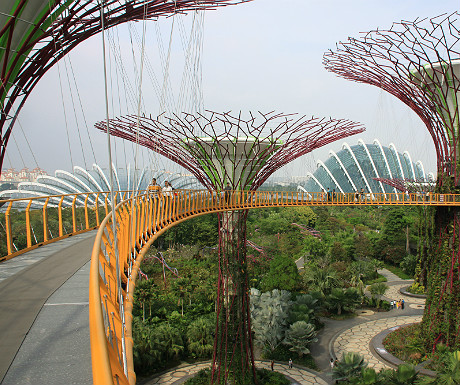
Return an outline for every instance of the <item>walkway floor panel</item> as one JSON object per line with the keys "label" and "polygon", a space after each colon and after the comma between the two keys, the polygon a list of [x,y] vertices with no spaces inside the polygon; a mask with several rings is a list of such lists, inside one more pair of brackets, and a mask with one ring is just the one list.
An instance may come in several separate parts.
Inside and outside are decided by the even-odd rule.
{"label": "walkway floor panel", "polygon": [[[71,305],[55,307],[46,305],[43,317],[49,317],[47,322],[45,318],[37,317],[43,306],[50,296],[84,265],[89,261],[94,240],[94,233],[76,238],[73,244],[65,243],[59,248],[54,244],[50,247],[44,246],[40,248],[41,258],[38,262],[22,269],[12,276],[0,282],[0,290],[2,294],[0,298],[0,349],[2,356],[0,363],[0,380],[3,379],[36,319],[37,323],[45,321],[44,325],[52,326],[52,322],[59,322],[59,317],[67,317],[67,320],[61,320],[68,323],[72,317],[86,323],[85,328],[88,328],[88,312],[87,305]],[[57,342],[61,335],[66,335],[66,328],[57,329],[51,332],[52,338],[48,340],[47,327],[42,327],[35,336],[31,332],[31,338],[39,338],[40,342],[35,348],[33,360],[44,359],[49,352],[47,346],[54,340],[59,345],[65,346],[66,342]],[[56,294],[65,296],[65,302],[75,303],[88,302],[88,277],[86,276],[83,283],[77,285],[86,286],[72,289],[64,294]],[[56,308],[67,308],[72,309],[69,314],[58,316],[53,314]],[[89,346],[87,338],[75,342]],[[58,384],[70,383],[65,379],[61,378],[60,382],[45,382]],[[40,384],[39,379],[30,378],[31,384]],[[5,379],[2,384],[11,384],[16,383]],[[82,315],[81,307],[86,308],[86,316]],[[21,384],[29,383],[24,379]],[[55,371],[45,367],[44,370]],[[89,350],[85,346],[85,351]]]}

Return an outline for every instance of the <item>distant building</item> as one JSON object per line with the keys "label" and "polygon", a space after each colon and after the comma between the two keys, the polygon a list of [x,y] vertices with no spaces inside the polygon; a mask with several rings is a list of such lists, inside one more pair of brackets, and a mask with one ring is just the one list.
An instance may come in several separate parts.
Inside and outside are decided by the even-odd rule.
{"label": "distant building", "polygon": [[320,192],[328,189],[343,193],[349,193],[363,189],[367,193],[394,193],[399,191],[385,183],[375,180],[375,178],[392,179],[408,179],[420,181],[432,182],[436,179],[432,173],[426,173],[421,161],[413,162],[410,155],[407,151],[401,154],[396,149],[394,143],[384,148],[377,139],[371,144],[367,144],[360,140],[357,145],[350,146],[346,143],[342,144],[342,149],[337,153],[331,150],[327,160],[317,162],[317,170],[312,174],[307,172],[308,181],[299,189],[310,192]]}
{"label": "distant building", "polygon": [[29,168],[24,168],[17,172],[14,168],[3,170],[0,176],[0,182],[25,182],[23,181],[35,182],[39,176],[47,175],[46,171],[38,167],[37,167],[32,170],[27,169]]}
{"label": "distant building", "polygon": [[[90,192],[110,191],[110,175],[108,171],[93,163],[92,171],[75,165],[73,173],[62,170],[56,170],[53,176],[42,173],[40,169],[35,169],[29,172],[26,168],[15,174],[13,169],[5,171],[5,178],[10,177],[18,178],[19,182],[17,188],[0,191],[0,199],[14,199],[53,195],[72,194]],[[180,174],[165,170],[154,170],[147,167],[135,171],[128,164],[127,168],[119,169],[113,167],[114,191],[127,191],[126,197],[131,196],[131,191],[139,191],[146,190],[154,176],[161,187],[165,180],[169,181],[175,189],[203,189],[202,185],[198,183],[195,177],[189,174]],[[57,206],[60,198],[51,198],[48,206]],[[88,200],[90,204],[94,204],[97,194],[90,194]],[[73,198],[70,196],[63,201],[63,206],[71,204]],[[85,197],[81,196],[77,201],[77,204],[84,204]],[[40,206],[44,202],[36,202]],[[36,180],[31,180],[33,175]],[[24,179],[27,175],[30,179]],[[22,205],[18,202],[18,208]],[[6,182],[11,180],[6,178]],[[24,201],[25,206],[28,201]]]}

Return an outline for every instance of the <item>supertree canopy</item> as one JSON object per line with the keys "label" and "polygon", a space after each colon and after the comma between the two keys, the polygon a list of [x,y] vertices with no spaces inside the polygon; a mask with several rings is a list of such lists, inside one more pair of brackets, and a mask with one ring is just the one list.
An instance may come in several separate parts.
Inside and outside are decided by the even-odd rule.
{"label": "supertree canopy", "polygon": [[90,0],[19,0],[1,0],[0,5],[0,128],[0,170],[4,158],[6,147],[15,121],[26,99],[41,77],[56,63],[80,43],[102,31],[102,12],[104,23],[104,28],[107,29],[128,21],[145,20],[187,11],[208,9],[229,4],[241,3],[247,0],[131,0],[127,1],[111,0],[102,1]]}
{"label": "supertree canopy", "polygon": [[[310,118],[274,113],[252,115],[247,119],[227,113],[210,112],[208,116],[185,114],[171,118],[155,119],[144,117],[128,116],[111,120],[109,124],[111,134],[139,143],[185,167],[204,185],[211,190],[223,190],[221,198],[229,203],[240,195],[235,190],[255,190],[276,170],[300,156],[331,142],[364,131],[360,125],[350,121]],[[246,247],[246,226],[247,210],[223,212],[219,214],[219,270],[217,288],[217,324],[215,338],[212,371],[212,383],[227,384],[245,384],[258,382],[255,371],[250,316]],[[102,130],[107,129],[107,122],[101,122],[95,125]]]}
{"label": "supertree canopy", "polygon": [[[327,144],[363,131],[360,125],[346,120],[307,118],[303,116],[272,113],[264,114],[260,113],[245,120],[240,115],[234,116],[229,113],[210,112],[207,116],[184,113],[180,116],[154,119],[148,117],[126,116],[110,120],[110,130],[111,134],[140,144],[172,160],[190,171],[205,186],[210,189],[223,189],[228,182],[233,189],[245,189],[256,190],[271,174],[284,165],[299,157]],[[106,122],[99,122],[95,126],[105,132]]]}
{"label": "supertree canopy", "polygon": [[460,85],[460,37],[458,12],[447,16],[443,15],[429,19],[417,20],[413,22],[403,21],[395,24],[388,30],[377,30],[366,33],[360,38],[349,38],[347,42],[338,44],[337,50],[327,52],[324,56],[324,64],[327,70],[347,79],[376,86],[395,96],[411,108],[422,119],[433,139],[437,155],[438,169],[441,183],[445,174],[455,177],[455,183],[458,184],[458,171],[456,166],[459,159],[459,116],[458,97]]}
{"label": "supertree canopy", "polygon": [[[438,174],[436,192],[458,193],[460,188],[460,156],[459,107],[458,103],[460,83],[460,28],[459,14],[456,12],[449,15],[442,15],[434,18],[396,23],[388,30],[375,30],[364,34],[359,38],[350,38],[344,43],[339,43],[336,50],[327,52],[324,56],[324,64],[328,70],[340,76],[354,81],[373,85],[383,89],[395,96],[407,105],[422,119],[432,137],[437,154]],[[427,303],[422,325],[428,342],[434,345],[439,342],[460,348],[460,248],[458,237],[460,230],[460,214],[458,209],[439,206],[435,211],[433,220],[429,220],[424,236],[427,247],[419,256],[421,265],[427,266]]]}

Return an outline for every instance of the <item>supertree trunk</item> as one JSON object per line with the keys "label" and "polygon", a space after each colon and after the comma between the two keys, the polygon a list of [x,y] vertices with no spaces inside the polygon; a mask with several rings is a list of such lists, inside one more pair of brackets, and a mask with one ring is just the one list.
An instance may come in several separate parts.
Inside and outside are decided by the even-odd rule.
{"label": "supertree trunk", "polygon": [[249,305],[249,292],[246,253],[246,226],[247,210],[223,212],[219,214],[219,266],[216,337],[214,347],[212,373],[212,384],[247,384],[256,383]]}
{"label": "supertree trunk", "polygon": [[428,284],[428,271],[431,264],[431,246],[433,241],[434,221],[434,217],[435,209],[429,206],[418,206],[418,213],[419,218],[418,225],[418,238],[419,238],[417,254],[418,258],[414,280],[427,289]]}
{"label": "supertree trunk", "polygon": [[[438,343],[443,343],[453,348],[460,348],[460,258],[460,207],[437,206],[434,213],[434,230],[431,245],[427,259],[427,297],[426,308],[422,323],[424,332],[432,346],[433,351]],[[436,189],[438,193],[459,193],[458,188],[451,184],[446,183]]]}

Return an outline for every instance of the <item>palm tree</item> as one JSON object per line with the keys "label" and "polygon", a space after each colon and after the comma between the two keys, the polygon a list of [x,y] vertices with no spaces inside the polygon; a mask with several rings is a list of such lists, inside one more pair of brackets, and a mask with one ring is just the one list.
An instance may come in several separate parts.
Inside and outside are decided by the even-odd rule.
{"label": "palm tree", "polygon": [[341,315],[343,309],[345,311],[351,312],[360,304],[362,300],[361,296],[356,288],[351,287],[347,289],[336,288],[332,289],[331,294],[327,297],[326,301],[328,306],[330,310],[336,310],[338,315]]}
{"label": "palm tree", "polygon": [[386,284],[382,282],[372,284],[369,288],[369,290],[373,298],[376,298],[377,304],[377,308],[379,308],[381,300],[381,298],[389,288]]}
{"label": "palm tree", "polygon": [[320,291],[324,296],[330,293],[332,288],[336,287],[338,283],[338,278],[336,270],[330,268],[326,268],[322,269],[316,266],[312,266],[310,267],[306,267],[306,273],[305,271],[304,281],[312,291]]}
{"label": "palm tree", "polygon": [[189,351],[196,357],[209,357],[213,350],[213,344],[214,338],[213,333],[215,328],[215,324],[208,318],[204,317],[200,317],[194,321],[188,326],[187,331],[187,339]]}

